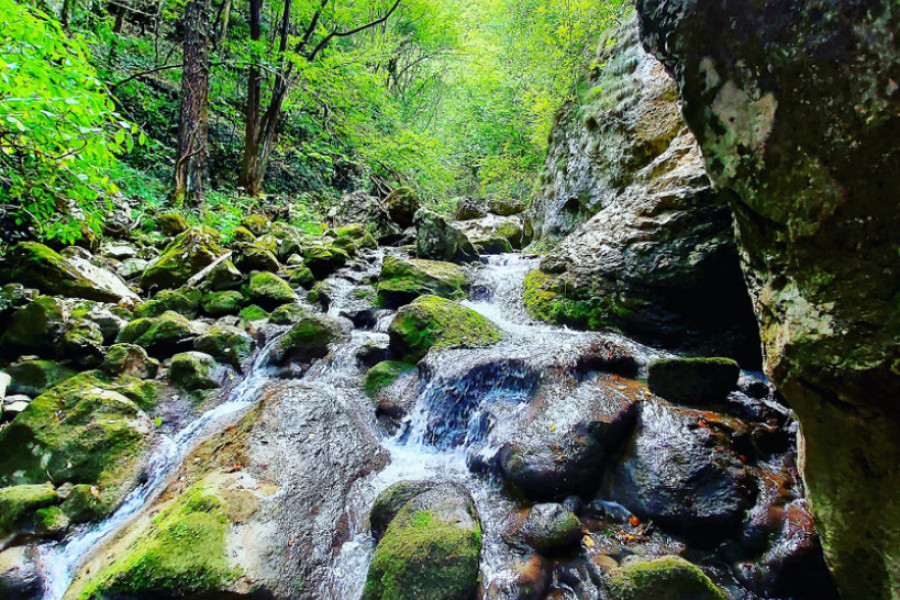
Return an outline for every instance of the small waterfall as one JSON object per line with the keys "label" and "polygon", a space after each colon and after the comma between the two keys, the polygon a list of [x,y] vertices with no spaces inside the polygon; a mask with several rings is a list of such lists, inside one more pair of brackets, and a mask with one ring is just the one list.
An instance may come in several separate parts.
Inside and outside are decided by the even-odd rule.
{"label": "small waterfall", "polygon": [[126,525],[161,494],[186,457],[201,441],[221,428],[223,421],[234,418],[253,406],[259,399],[261,390],[269,380],[268,362],[271,350],[282,336],[274,335],[256,355],[244,378],[230,393],[224,402],[202,414],[174,436],[160,436],[146,466],[147,479],[128,494],[121,506],[106,520],[77,530],[60,543],[40,547],[38,561],[44,574],[45,582],[44,600],[61,600],[78,570],[109,537]]}

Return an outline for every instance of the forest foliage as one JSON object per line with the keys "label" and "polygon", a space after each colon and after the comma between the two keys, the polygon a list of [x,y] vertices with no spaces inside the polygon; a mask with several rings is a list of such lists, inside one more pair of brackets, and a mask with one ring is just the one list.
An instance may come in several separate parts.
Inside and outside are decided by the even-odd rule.
{"label": "forest foliage", "polygon": [[[281,196],[314,209],[353,188],[378,192],[399,185],[410,185],[437,208],[458,194],[504,194],[526,199],[544,159],[553,117],[565,101],[575,97],[598,38],[625,10],[625,0],[188,0],[202,3],[201,30],[209,46],[208,185],[204,205],[187,207],[193,214],[226,220],[253,196]],[[106,209],[126,199],[135,211],[150,211],[170,201],[178,131],[186,0],[60,0],[44,2],[0,0],[0,201],[7,218],[45,238],[71,241],[85,226],[96,230]],[[254,92],[261,114],[280,101],[272,146],[261,167],[260,188],[249,190],[242,174],[255,122],[249,113]]]}

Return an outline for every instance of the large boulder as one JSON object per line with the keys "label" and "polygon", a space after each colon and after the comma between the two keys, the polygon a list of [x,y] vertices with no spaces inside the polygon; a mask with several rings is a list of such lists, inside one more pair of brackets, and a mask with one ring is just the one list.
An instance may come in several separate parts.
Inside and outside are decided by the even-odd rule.
{"label": "large boulder", "polygon": [[196,324],[180,314],[170,311],[157,318],[150,318],[136,319],[123,328],[117,339],[117,343],[134,344],[142,347],[155,356],[161,357],[170,356],[180,350],[189,349],[194,340],[202,331]]}
{"label": "large boulder", "polygon": [[299,298],[287,282],[272,273],[264,272],[260,272],[252,275],[249,285],[249,291],[251,299],[258,305],[265,309],[270,310],[288,303],[294,302]]}
{"label": "large boulder", "polygon": [[104,302],[118,302],[134,303],[138,298],[119,276],[104,268],[95,265],[85,258],[77,256],[63,257],[51,249],[36,242],[23,242],[13,247],[4,259],[4,264],[0,270],[0,282],[18,282],[37,289],[46,294],[55,294]]}
{"label": "large boulder", "polygon": [[167,311],[172,311],[193,319],[197,314],[197,309],[201,299],[201,291],[191,288],[182,288],[176,290],[164,289],[155,294],[152,299],[146,301],[135,307],[134,316],[138,318],[159,317]]}
{"label": "large boulder", "polygon": [[728,394],[737,388],[740,372],[738,364],[732,360],[720,358],[666,358],[654,360],[648,367],[648,386],[653,393],[672,402],[689,406],[713,406],[723,404]]}
{"label": "large boulder", "polygon": [[373,234],[380,243],[392,243],[401,237],[403,229],[393,221],[383,202],[363,191],[359,191],[344,196],[328,211],[329,224],[334,227],[359,223],[365,223],[370,227]]}
{"label": "large boulder", "polygon": [[239,370],[242,364],[250,355],[254,346],[253,338],[244,330],[236,327],[225,325],[213,325],[195,340],[194,345],[196,350],[210,355],[214,358],[229,364]]}
{"label": "large boulder", "polygon": [[673,72],[681,93],[685,118],[701,145],[709,173],[718,188],[729,193],[736,220],[744,267],[762,332],[767,372],[799,417],[804,438],[804,478],[830,566],[845,599],[896,597],[900,570],[900,508],[894,492],[900,485],[900,419],[895,404],[900,392],[900,303],[896,302],[900,270],[900,213],[896,209],[896,178],[900,168],[900,95],[898,85],[900,22],[897,3],[890,0],[777,3],[738,3],[721,0],[638,0],[643,41]]}
{"label": "large boulder", "polygon": [[140,282],[141,287],[146,290],[172,288],[176,288],[186,283],[191,277],[210,265],[225,253],[220,244],[218,232],[206,227],[191,228],[181,234],[163,251],[162,255],[152,262],[142,274]]}
{"label": "large boulder", "polygon": [[193,351],[179,354],[172,357],[168,372],[169,379],[174,384],[189,391],[205,390],[218,388],[220,384],[216,374],[218,365],[213,357],[202,352]]}
{"label": "large boulder", "polygon": [[369,569],[363,594],[364,600],[465,600],[473,596],[478,584],[479,560],[482,542],[481,528],[473,500],[467,492],[455,486],[445,485],[421,489],[406,502],[393,518],[377,546]]}
{"label": "large boulder", "polygon": [[662,600],[726,600],[729,596],[713,583],[711,579],[696,566],[679,557],[671,556],[636,562],[611,571],[606,585],[607,597],[611,600],[641,600],[645,599]]}
{"label": "large boulder", "polygon": [[418,259],[406,259],[392,255],[385,257],[376,288],[378,293],[377,301],[380,306],[395,308],[406,304],[423,295],[432,295],[452,299],[461,299],[465,297],[469,281],[469,277],[463,268],[452,263]]}
{"label": "large boulder", "polygon": [[58,353],[60,341],[66,332],[69,312],[60,300],[49,296],[41,296],[14,311],[1,337],[0,342],[7,353],[11,350],[15,352],[24,351],[50,356]]}
{"label": "large boulder", "polygon": [[519,215],[509,216],[488,215],[482,218],[453,222],[453,225],[463,232],[478,249],[485,253],[496,247],[505,247],[511,250],[521,250],[532,241],[534,231],[530,220]]}
{"label": "large boulder", "polygon": [[57,384],[75,375],[75,371],[68,367],[56,361],[39,359],[34,357],[23,357],[22,359],[10,365],[6,369],[7,374],[12,378],[9,387],[10,394],[22,394],[32,397],[36,397]]}
{"label": "large boulder", "polygon": [[273,352],[273,360],[278,363],[297,362],[304,362],[327,356],[332,344],[344,338],[344,334],[340,322],[327,316],[318,314],[310,314],[299,319],[278,342]]}
{"label": "large boulder", "polygon": [[415,220],[415,226],[417,231],[416,246],[417,255],[421,258],[443,261],[456,262],[472,262],[478,260],[479,256],[477,251],[463,232],[437,213],[423,208],[416,213]]}
{"label": "large boulder", "polygon": [[421,203],[415,191],[409,188],[402,187],[395,190],[385,198],[384,204],[392,220],[403,229],[413,226],[416,213],[421,208]]}
{"label": "large boulder", "polygon": [[401,356],[416,360],[421,359],[433,348],[475,348],[494,344],[502,340],[502,334],[497,327],[480,314],[453,301],[433,296],[423,296],[400,310],[390,326],[389,331],[392,348]]}
{"label": "large boulder", "polygon": [[740,268],[727,195],[713,191],[698,144],[680,115],[675,84],[660,62],[641,48],[635,19],[632,15],[611,32],[601,47],[586,104],[568,107],[555,127],[541,189],[531,203],[537,238],[546,245],[566,236],[529,279],[525,302],[532,317],[584,328],[618,330],[642,342],[700,354],[729,356],[756,370],[760,364],[758,331]]}

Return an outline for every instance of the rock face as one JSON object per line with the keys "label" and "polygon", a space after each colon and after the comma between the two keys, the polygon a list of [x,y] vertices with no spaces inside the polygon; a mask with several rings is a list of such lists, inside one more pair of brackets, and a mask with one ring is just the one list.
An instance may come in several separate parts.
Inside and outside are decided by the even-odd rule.
{"label": "rock face", "polygon": [[679,114],[675,84],[658,61],[641,49],[633,17],[615,32],[615,43],[601,52],[601,67],[591,76],[594,87],[580,106],[568,109],[557,127],[545,173],[546,187],[535,199],[532,209],[539,233],[547,243],[574,230],[541,262],[541,270],[529,279],[526,304],[533,317],[595,329],[617,329],[643,342],[701,354],[730,356],[750,368],[759,368],[760,357],[757,327],[741,272],[726,195],[713,192],[697,142]]}
{"label": "rock face", "polygon": [[898,90],[900,10],[891,0],[777,3],[737,3],[720,0],[682,1],[638,0],[643,41],[672,71],[682,94],[684,116],[701,145],[709,172],[718,189],[730,191],[743,261],[762,332],[767,371],[798,414],[805,440],[805,478],[829,563],[845,599],[896,597],[900,576],[900,508],[894,493],[900,483],[900,420],[895,405],[900,389],[900,310],[897,248],[900,231],[895,188],[900,165],[900,94]]}

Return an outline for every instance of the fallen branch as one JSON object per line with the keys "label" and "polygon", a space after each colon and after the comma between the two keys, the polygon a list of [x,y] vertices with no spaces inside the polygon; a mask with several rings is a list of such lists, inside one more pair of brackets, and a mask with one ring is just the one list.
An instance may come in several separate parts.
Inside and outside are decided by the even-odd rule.
{"label": "fallen branch", "polygon": [[189,287],[194,287],[208,275],[212,270],[225,261],[231,258],[233,254],[232,252],[228,252],[214,261],[210,265],[206,267],[189,279],[186,284]]}

